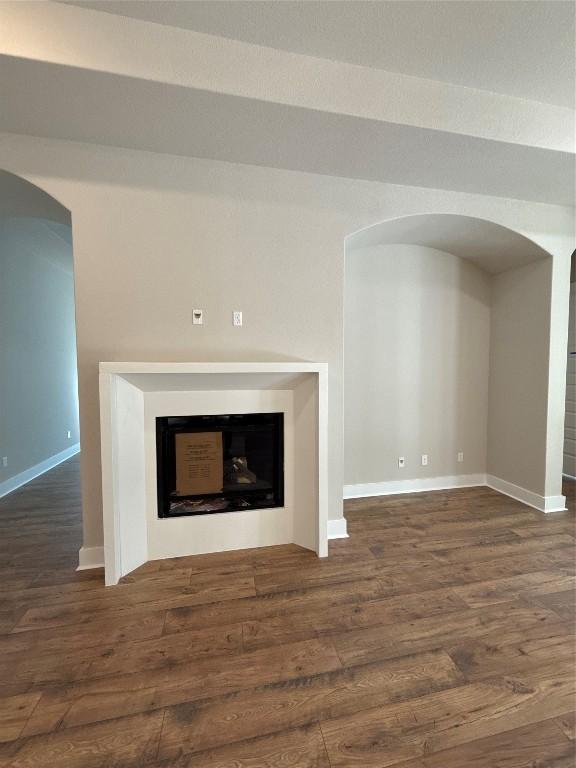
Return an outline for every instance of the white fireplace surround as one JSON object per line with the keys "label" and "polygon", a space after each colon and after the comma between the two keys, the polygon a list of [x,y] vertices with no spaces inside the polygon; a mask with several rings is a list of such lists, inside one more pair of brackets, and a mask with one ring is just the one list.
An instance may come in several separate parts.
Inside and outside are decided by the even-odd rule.
{"label": "white fireplace surround", "polygon": [[[328,555],[327,462],[327,364],[306,362],[226,363],[171,363],[101,362],[100,367],[100,397],[105,579],[107,585],[116,584],[120,578],[149,560],[220,551],[293,543],[315,551],[320,558]],[[242,413],[284,412],[285,502],[283,507],[160,519],[157,514],[155,417],[160,416]]]}

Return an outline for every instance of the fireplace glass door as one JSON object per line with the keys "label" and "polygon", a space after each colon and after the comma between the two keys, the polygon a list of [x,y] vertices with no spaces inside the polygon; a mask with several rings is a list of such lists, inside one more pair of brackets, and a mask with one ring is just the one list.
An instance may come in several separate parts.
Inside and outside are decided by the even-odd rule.
{"label": "fireplace glass door", "polygon": [[158,512],[159,517],[208,514],[284,506],[284,478],[283,413],[258,413],[219,415],[160,417],[156,419]]}

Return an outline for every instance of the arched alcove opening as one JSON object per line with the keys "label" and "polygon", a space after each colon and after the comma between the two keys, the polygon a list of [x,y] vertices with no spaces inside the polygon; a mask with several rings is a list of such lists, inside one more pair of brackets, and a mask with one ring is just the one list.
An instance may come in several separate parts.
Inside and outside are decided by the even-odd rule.
{"label": "arched alcove opening", "polygon": [[551,447],[548,426],[551,406],[560,407],[564,393],[554,391],[549,378],[552,255],[524,236],[492,221],[449,214],[421,214],[384,221],[348,237],[346,245],[344,377],[345,425],[345,497],[486,484],[547,512],[562,507],[561,469],[548,460]]}
{"label": "arched alcove opening", "polygon": [[[0,497],[7,496],[35,478],[74,456],[79,450],[79,421],[72,225],[70,212],[54,198],[25,179],[5,171],[0,171],[0,387],[2,397],[0,428],[2,443],[0,469]],[[73,522],[80,528],[82,519],[79,514],[77,521],[69,521]]]}

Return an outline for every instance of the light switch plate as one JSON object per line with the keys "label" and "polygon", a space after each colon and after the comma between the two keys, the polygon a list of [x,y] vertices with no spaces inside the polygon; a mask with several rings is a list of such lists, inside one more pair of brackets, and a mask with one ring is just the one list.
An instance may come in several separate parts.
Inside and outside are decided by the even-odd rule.
{"label": "light switch plate", "polygon": [[192,312],[192,319],[193,325],[203,325],[203,321],[204,319],[203,314],[203,310],[201,309],[193,309]]}

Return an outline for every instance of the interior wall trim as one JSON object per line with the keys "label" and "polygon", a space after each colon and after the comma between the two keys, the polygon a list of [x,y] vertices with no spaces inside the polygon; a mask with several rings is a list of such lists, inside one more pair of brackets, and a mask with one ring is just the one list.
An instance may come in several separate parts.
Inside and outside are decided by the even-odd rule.
{"label": "interior wall trim", "polygon": [[548,496],[543,496],[495,476],[478,473],[474,474],[411,479],[395,481],[388,481],[344,486],[344,499],[349,499],[431,491],[438,490],[447,490],[466,487],[486,486],[544,513],[566,510],[566,500],[564,495]]}
{"label": "interior wall trim", "polygon": [[104,568],[104,546],[98,546],[96,547],[81,547],[79,551],[79,563],[76,570],[78,571],[99,568]]}
{"label": "interior wall trim", "polygon": [[546,513],[561,511],[566,510],[566,499],[564,495],[547,496],[543,496],[497,477],[492,475],[487,475],[486,484],[491,488],[540,511]]}
{"label": "interior wall trim", "polygon": [[[344,486],[344,498],[349,499],[441,490],[446,490],[469,487],[485,486],[545,513],[566,510],[564,495],[545,497],[491,475],[478,474],[414,479],[409,480],[350,485]],[[104,567],[104,552],[103,547],[82,548],[79,553],[79,565],[77,570]],[[349,538],[346,518],[328,520],[328,539]]]}
{"label": "interior wall trim", "polygon": [[343,517],[339,519],[328,520],[328,540],[335,539],[348,538],[349,536],[347,529],[347,520]]}
{"label": "interior wall trim", "polygon": [[444,476],[377,482],[344,486],[344,499],[348,499],[409,493],[451,489],[486,485],[486,475],[481,473],[461,475]]}

